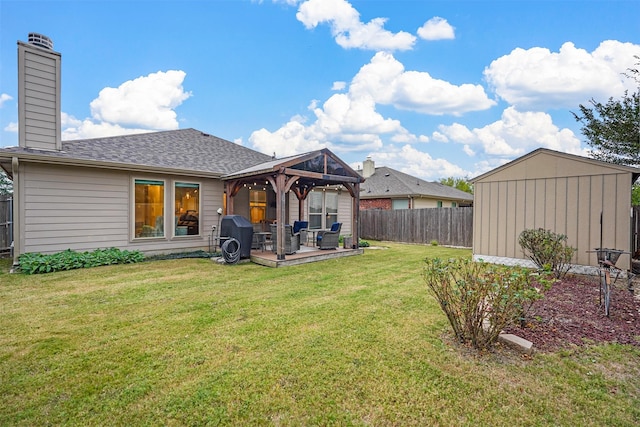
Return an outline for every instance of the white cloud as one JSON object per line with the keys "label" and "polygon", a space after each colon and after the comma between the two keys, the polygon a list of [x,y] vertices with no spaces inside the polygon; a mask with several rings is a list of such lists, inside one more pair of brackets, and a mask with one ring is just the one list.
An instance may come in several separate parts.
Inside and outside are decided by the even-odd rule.
{"label": "white cloud", "polygon": [[[376,149],[383,146],[382,137],[394,143],[410,144],[429,141],[429,136],[412,134],[396,119],[385,117],[376,110],[377,103],[429,114],[447,114],[459,115],[465,112],[489,108],[495,103],[487,98],[482,87],[470,85],[455,86],[432,78],[426,73],[405,71],[404,66],[389,53],[379,52],[372,59],[370,63],[363,66],[353,79],[347,93],[335,93],[321,105],[315,100],[308,106],[316,120],[307,123],[307,118],[295,117],[273,133],[264,128],[254,132],[249,139],[255,149],[270,154],[275,151],[279,157],[308,151],[324,146],[344,152]],[[443,140],[434,135],[434,141]]]}
{"label": "white cloud", "polygon": [[98,98],[92,101],[90,105],[93,119],[97,121],[156,130],[172,130],[178,128],[177,116],[174,109],[191,96],[191,92],[185,92],[182,86],[186,73],[179,70],[170,70],[166,72],[160,71],[125,82],[117,88],[107,87],[100,91]]}
{"label": "white cloud", "polygon": [[330,90],[336,91],[340,91],[344,90],[346,86],[346,82],[342,81],[335,81],[332,86],[332,89]]}
{"label": "white cloud", "polygon": [[2,108],[3,104],[8,101],[13,99],[11,96],[5,93],[1,93],[3,94],[0,94],[0,108]]}
{"label": "white cloud", "polygon": [[10,122],[3,130],[8,132],[17,133],[19,128],[17,122]]}
{"label": "white cloud", "polygon": [[364,65],[353,79],[350,90],[354,97],[369,93],[377,103],[394,106],[399,109],[414,111],[425,114],[440,115],[445,114],[460,115],[466,112],[484,110],[497,104],[488,98],[483,87],[479,85],[467,84],[457,86],[443,80],[433,78],[427,72],[411,71],[405,71],[403,64],[396,60],[390,53],[379,52],[374,55],[369,64]]}
{"label": "white cloud", "polygon": [[394,147],[390,147],[384,152],[378,152],[374,155],[376,163],[396,169],[408,174],[427,180],[437,180],[444,177],[462,177],[469,176],[470,172],[463,169],[445,159],[439,158],[434,158],[428,153],[419,150],[411,145],[405,145],[398,149]]}
{"label": "white cloud", "polygon": [[515,107],[509,107],[503,111],[501,119],[481,128],[469,129],[465,126],[457,123],[450,126],[440,125],[439,132],[453,142],[465,144],[465,153],[476,153],[471,147],[476,146],[488,155],[511,158],[517,157],[536,148],[543,147],[564,152],[581,155],[587,155],[581,147],[580,141],[570,129],[559,129],[553,122],[551,116],[543,112],[518,112]]}
{"label": "white cloud", "polygon": [[293,118],[287,123],[273,133],[263,128],[252,133],[248,140],[252,143],[254,149],[268,154],[275,153],[276,156],[282,157],[323,148],[327,145],[322,134],[318,137],[315,133],[315,128],[304,126],[304,118],[298,116]]}
{"label": "white cloud", "polygon": [[415,43],[416,37],[409,33],[402,31],[395,34],[384,29],[386,18],[375,18],[367,23],[360,22],[360,13],[348,2],[344,0],[308,0],[301,4],[296,15],[297,19],[304,24],[306,28],[311,29],[323,23],[328,23],[338,45],[346,49],[353,48],[390,51],[411,49]]}
{"label": "white cloud", "polygon": [[103,122],[95,122],[89,119],[80,120],[63,112],[61,115],[62,135],[62,140],[70,140],[94,138],[115,136],[151,132],[147,129],[131,128],[122,127],[118,124]]}
{"label": "white cloud", "polygon": [[446,19],[439,17],[434,17],[429,20],[421,27],[417,31],[418,36],[423,39],[428,40],[455,39],[454,28],[447,21]]}
{"label": "white cloud", "polygon": [[621,74],[634,64],[634,55],[640,55],[640,45],[609,40],[603,42],[591,53],[575,47],[571,42],[564,43],[558,52],[552,52],[545,48],[536,47],[527,50],[519,48],[515,49],[509,54],[495,60],[484,71],[485,78],[499,96],[507,102],[520,108],[543,109],[566,107],[574,108],[592,98],[605,100],[612,96],[620,96],[625,89],[634,90],[632,82]]}
{"label": "white cloud", "polygon": [[107,87],[100,91],[99,96],[90,103],[93,118],[78,119],[63,112],[61,116],[62,124],[62,140],[68,140],[103,137],[148,132],[156,130],[172,130],[178,128],[177,116],[174,109],[191,96],[191,92],[185,92],[182,86],[186,73],[182,71],[171,70],[166,72],[157,72],[128,81],[115,88]]}

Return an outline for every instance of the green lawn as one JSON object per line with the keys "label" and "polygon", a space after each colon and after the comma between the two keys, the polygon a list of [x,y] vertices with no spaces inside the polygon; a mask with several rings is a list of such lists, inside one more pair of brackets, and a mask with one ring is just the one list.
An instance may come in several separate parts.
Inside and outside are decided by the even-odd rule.
{"label": "green lawn", "polygon": [[7,273],[9,263],[0,264],[0,425],[154,425],[327,425],[414,426],[503,425],[630,426],[640,424],[640,350],[620,345],[593,346],[526,358],[505,350],[482,356],[454,344],[446,318],[430,295],[420,273],[426,256],[471,256],[469,251],[429,246],[386,244],[387,249],[366,249],[364,255],[274,270],[251,264],[227,266],[200,259],[158,261],[31,276]]}

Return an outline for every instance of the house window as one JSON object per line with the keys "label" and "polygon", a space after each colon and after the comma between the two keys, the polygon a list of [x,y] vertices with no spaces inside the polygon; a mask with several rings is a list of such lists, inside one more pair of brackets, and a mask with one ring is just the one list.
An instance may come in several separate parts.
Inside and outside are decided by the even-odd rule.
{"label": "house window", "polygon": [[338,197],[337,193],[331,192],[325,192],[325,228],[330,228],[333,223],[338,221]]}
{"label": "house window", "polygon": [[249,201],[250,207],[250,221],[255,224],[264,222],[266,219],[267,195],[266,190],[250,190],[250,197]]}
{"label": "house window", "polygon": [[175,182],[174,186],[175,204],[175,227],[174,236],[195,235],[200,234],[200,225],[199,221],[200,209],[200,184],[196,183]]}
{"label": "house window", "polygon": [[338,221],[338,196],[336,192],[312,191],[309,195],[308,209],[309,227],[311,229],[316,229],[329,228],[333,223]]}
{"label": "house window", "polygon": [[392,200],[392,208],[393,210],[404,209],[409,209],[409,200],[407,199],[396,199]]}
{"label": "house window", "polygon": [[439,207],[439,208],[443,206],[443,202],[441,201],[437,201],[437,207]]}
{"label": "house window", "polygon": [[323,201],[322,192],[311,191],[308,196],[309,202],[309,216],[309,229],[320,229],[323,227],[322,223]]}
{"label": "house window", "polygon": [[134,235],[136,238],[159,237],[164,237],[164,181],[158,180],[135,179],[134,184]]}
{"label": "house window", "polygon": [[457,207],[457,202],[453,201],[452,203],[451,201],[451,207],[455,207],[453,208]]}

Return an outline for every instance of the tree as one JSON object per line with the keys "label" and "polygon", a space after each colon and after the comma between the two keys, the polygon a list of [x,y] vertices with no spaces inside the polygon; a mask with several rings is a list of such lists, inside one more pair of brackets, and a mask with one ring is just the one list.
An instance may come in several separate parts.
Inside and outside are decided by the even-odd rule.
{"label": "tree", "polygon": [[8,177],[4,171],[0,169],[0,195],[5,195],[12,194],[13,191],[12,182]]}
{"label": "tree", "polygon": [[465,178],[458,178],[451,177],[447,178],[442,178],[439,182],[444,185],[449,186],[468,193],[473,194],[473,185]]}
{"label": "tree", "polygon": [[576,120],[583,124],[581,130],[592,150],[590,154],[594,158],[613,163],[634,166],[640,166],[640,89],[631,95],[626,90],[622,99],[618,100],[611,97],[605,105],[591,98],[590,102],[593,107],[579,105],[580,115],[573,113]]}
{"label": "tree", "polygon": [[[593,99],[589,100],[592,107],[579,104],[580,114],[572,113],[575,119],[582,124],[581,132],[587,139],[587,143],[593,150],[589,153],[593,158],[617,164],[640,167],[640,67],[636,68],[629,68],[624,75],[638,83],[638,89],[632,94],[626,91],[621,99],[609,98],[608,102],[604,104]],[[632,200],[633,205],[640,205],[640,183],[636,182],[633,187]],[[635,56],[639,61],[636,65],[640,66],[640,56]]]}

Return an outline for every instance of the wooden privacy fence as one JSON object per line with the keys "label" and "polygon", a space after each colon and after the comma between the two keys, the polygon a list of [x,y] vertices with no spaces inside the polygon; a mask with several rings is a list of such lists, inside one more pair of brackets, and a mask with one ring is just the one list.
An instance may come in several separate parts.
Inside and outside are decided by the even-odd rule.
{"label": "wooden privacy fence", "polygon": [[12,200],[11,196],[0,195],[0,254],[9,253],[12,241]]}
{"label": "wooden privacy fence", "polygon": [[390,210],[366,210],[360,211],[360,236],[364,239],[428,244],[435,240],[441,245],[468,247],[472,247],[472,239],[473,207],[459,207],[457,208],[437,208]]}

